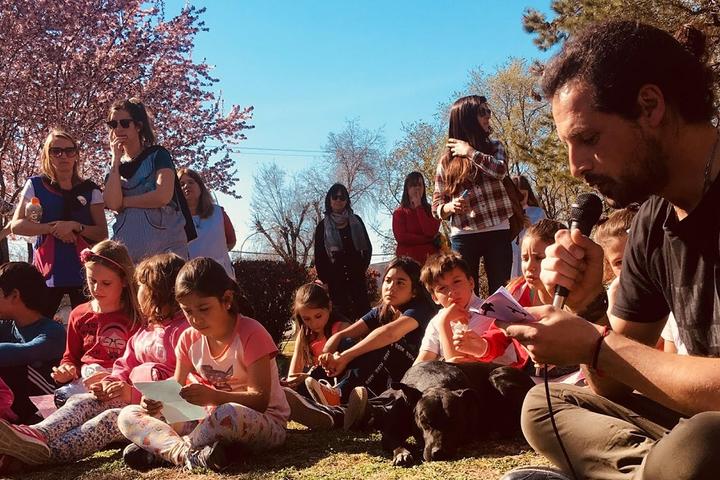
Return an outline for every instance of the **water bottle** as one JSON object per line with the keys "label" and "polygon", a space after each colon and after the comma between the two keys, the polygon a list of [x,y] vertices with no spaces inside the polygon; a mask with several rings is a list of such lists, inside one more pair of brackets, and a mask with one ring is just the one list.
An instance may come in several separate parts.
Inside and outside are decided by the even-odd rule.
{"label": "water bottle", "polygon": [[42,218],[43,210],[38,197],[32,197],[29,203],[26,204],[25,211],[25,218],[36,223],[40,223]]}
{"label": "water bottle", "polygon": [[[33,196],[26,205],[25,210],[25,218],[35,223],[40,223],[42,218],[43,210],[39,198]],[[36,240],[37,236],[24,236],[25,240],[29,243],[34,244]]]}

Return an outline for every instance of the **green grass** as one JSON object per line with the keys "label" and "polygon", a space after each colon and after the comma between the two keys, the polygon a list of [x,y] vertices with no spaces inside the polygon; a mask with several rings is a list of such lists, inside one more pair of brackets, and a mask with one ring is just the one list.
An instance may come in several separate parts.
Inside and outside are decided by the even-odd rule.
{"label": "green grass", "polygon": [[213,480],[230,478],[259,480],[272,479],[333,479],[337,480],[354,479],[372,480],[379,479],[498,479],[503,473],[517,466],[532,464],[549,464],[537,455],[521,440],[477,443],[462,448],[455,461],[425,463],[409,468],[392,467],[389,456],[380,448],[379,434],[361,434],[341,431],[311,432],[296,424],[291,422],[286,444],[273,451],[246,453],[229,471],[219,474],[208,472],[190,474],[178,468],[159,468],[146,473],[139,473],[125,467],[118,450],[107,450],[74,464],[6,477],[27,480],[120,480],[141,479],[164,480]]}

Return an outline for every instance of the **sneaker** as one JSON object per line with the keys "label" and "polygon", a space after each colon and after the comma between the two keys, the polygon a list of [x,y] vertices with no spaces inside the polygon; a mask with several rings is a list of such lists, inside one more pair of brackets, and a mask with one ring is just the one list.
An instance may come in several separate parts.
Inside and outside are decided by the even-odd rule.
{"label": "sneaker", "polygon": [[135,444],[131,443],[124,448],[122,456],[124,461],[127,466],[135,470],[142,471],[146,471],[158,467],[170,464],[159,457]]}
{"label": "sneaker", "polygon": [[505,474],[500,480],[572,480],[572,478],[566,475],[559,470],[549,467],[519,467]]}
{"label": "sneaker", "polygon": [[50,450],[43,436],[34,429],[23,425],[13,425],[0,418],[0,454],[6,454],[16,458],[29,465],[38,465],[50,462]]}
{"label": "sneaker", "polygon": [[368,398],[368,393],[366,387],[358,386],[351,391],[349,395],[347,407],[345,410],[344,422],[343,426],[344,430],[349,430],[358,429],[362,427],[367,416]]}
{"label": "sneaker", "polygon": [[290,406],[290,419],[308,427],[314,430],[328,430],[333,428],[335,423],[331,414],[309,400],[294,390],[288,387],[283,387],[287,401]]}
{"label": "sneaker", "polygon": [[211,445],[198,449],[192,449],[188,451],[185,463],[186,468],[191,471],[197,468],[206,468],[216,472],[222,472],[231,464],[226,454],[226,447],[224,442],[219,441]]}
{"label": "sneaker", "polygon": [[308,391],[314,400],[322,405],[333,406],[339,406],[341,402],[341,393],[339,388],[333,387],[325,380],[317,380],[311,377],[307,377],[305,381],[305,385]]}

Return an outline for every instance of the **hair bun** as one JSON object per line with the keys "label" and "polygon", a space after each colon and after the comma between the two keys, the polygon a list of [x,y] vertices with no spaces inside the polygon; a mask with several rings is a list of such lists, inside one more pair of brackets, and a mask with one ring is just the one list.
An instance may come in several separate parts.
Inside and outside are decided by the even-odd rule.
{"label": "hair bun", "polygon": [[694,56],[701,61],[705,59],[706,53],[707,41],[705,33],[694,25],[689,23],[683,25],[675,32],[674,36],[679,43]]}

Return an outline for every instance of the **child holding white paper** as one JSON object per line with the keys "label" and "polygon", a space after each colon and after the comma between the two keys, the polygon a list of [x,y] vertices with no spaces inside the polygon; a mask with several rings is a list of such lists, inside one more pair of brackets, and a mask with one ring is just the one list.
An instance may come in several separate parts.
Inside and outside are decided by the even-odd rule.
{"label": "child holding white paper", "polygon": [[68,321],[66,349],[59,366],[53,368],[52,379],[64,385],[55,390],[55,405],[60,408],[73,394],[86,393],[88,388],[109,374],[115,361],[122,356],[129,339],[140,326],[142,320],[137,303],[136,286],[134,275],[135,268],[127,250],[121,243],[111,240],[103,240],[90,249],[84,249],[80,254],[80,260],[84,268],[88,291],[93,300],[73,308]]}
{"label": "child holding white paper", "polygon": [[121,408],[140,399],[140,394],[131,386],[134,381],[163,380],[172,374],[175,362],[174,347],[180,334],[189,327],[187,321],[179,308],[174,296],[174,281],[185,260],[174,254],[161,254],[146,259],[136,269],[135,276],[138,286],[138,301],[142,314],[148,319],[146,325],[129,340],[124,355],[115,362],[111,374],[91,388],[92,393],[73,395],[65,405],[41,422],[31,426],[12,425],[0,419],[0,453],[16,458],[27,464],[64,463],[80,459],[101,450],[111,443],[125,439],[117,426],[117,418]]}
{"label": "child holding white paper", "polygon": [[425,332],[418,357],[415,363],[443,358],[450,362],[466,362],[488,361],[520,368],[526,363],[528,355],[523,347],[505,335],[504,331],[495,326],[494,319],[483,314],[480,308],[483,303],[481,299],[474,294],[474,281],[467,264],[456,252],[446,252],[429,257],[422,270],[421,277],[423,283],[430,293],[434,301],[443,307],[433,318]]}
{"label": "child holding white paper", "polygon": [[[176,283],[176,296],[192,327],[182,334],[176,349],[177,362],[174,379],[182,386],[180,396],[191,403],[207,407],[208,415],[203,420],[178,423],[169,425],[159,418],[163,404],[144,397],[140,406],[131,405],[123,409],[118,419],[118,427],[133,444],[126,448],[123,457],[128,466],[141,470],[167,462],[189,468],[202,467],[220,471],[228,465],[225,442],[235,442],[261,451],[284,444],[286,433],[285,429],[290,410],[280,383],[275,357],[278,351],[270,335],[260,323],[241,314],[238,304],[239,288],[217,261],[201,257],[189,261],[179,273]],[[186,384],[190,373],[202,383]]]}

